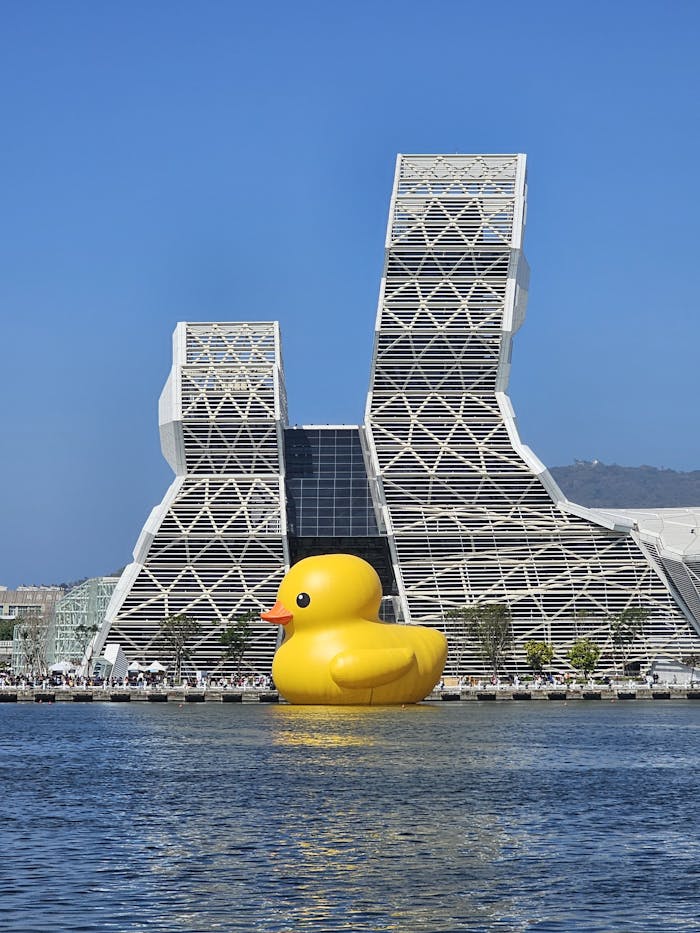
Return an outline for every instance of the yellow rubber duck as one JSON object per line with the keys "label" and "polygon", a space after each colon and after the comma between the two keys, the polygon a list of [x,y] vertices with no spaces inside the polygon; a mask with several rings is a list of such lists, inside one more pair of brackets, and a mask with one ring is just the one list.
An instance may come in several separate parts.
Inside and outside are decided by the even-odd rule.
{"label": "yellow rubber duck", "polygon": [[282,581],[275,606],[260,616],[264,620],[285,626],[284,640],[276,652],[272,667],[272,676],[279,691],[290,703],[330,705],[370,705],[415,703],[427,696],[440,678],[447,654],[447,643],[443,634],[431,628],[382,623],[377,617],[383,591],[378,575],[369,563],[353,555],[333,554],[306,558],[293,566]]}

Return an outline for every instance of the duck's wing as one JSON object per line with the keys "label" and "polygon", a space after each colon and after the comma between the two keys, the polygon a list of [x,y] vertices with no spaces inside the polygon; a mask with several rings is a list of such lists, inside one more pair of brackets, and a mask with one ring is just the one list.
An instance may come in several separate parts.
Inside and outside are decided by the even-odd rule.
{"label": "duck's wing", "polygon": [[381,686],[397,679],[409,670],[414,662],[414,651],[408,647],[391,647],[393,648],[361,649],[343,651],[334,656],[330,664],[330,672],[334,681],[341,687],[355,688]]}

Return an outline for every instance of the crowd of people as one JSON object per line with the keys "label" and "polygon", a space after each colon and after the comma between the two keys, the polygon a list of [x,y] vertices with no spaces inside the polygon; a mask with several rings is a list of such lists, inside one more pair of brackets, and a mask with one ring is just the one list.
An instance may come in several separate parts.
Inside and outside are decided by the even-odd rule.
{"label": "crowd of people", "polygon": [[12,674],[8,672],[0,672],[0,689],[49,689],[53,688],[66,689],[137,689],[141,690],[166,689],[181,689],[260,690],[275,689],[272,680],[268,675],[258,674],[224,677],[201,675],[182,677],[179,683],[174,683],[174,679],[166,676],[140,672],[136,674],[130,673],[121,678],[84,677],[73,674]]}
{"label": "crowd of people", "polygon": [[[275,690],[275,685],[269,675],[255,673],[228,677],[202,674],[183,676],[176,684],[174,678],[165,675],[146,672],[131,672],[120,678],[85,677],[70,673],[15,674],[0,671],[0,689],[108,689],[165,690],[169,689],[228,690]],[[649,674],[638,680],[615,680],[611,677],[584,681],[565,674],[542,673],[522,680],[518,675],[485,678],[467,677],[442,678],[435,689],[440,692],[458,689],[472,690],[497,689],[548,689],[560,687],[566,689],[618,688],[631,689],[644,685],[651,688],[659,683],[658,674]],[[677,683],[674,676],[671,685]]]}
{"label": "crowd of people", "polygon": [[[529,689],[543,689],[560,688],[573,690],[585,688],[630,688],[642,686],[653,687],[659,682],[658,674],[649,674],[635,681],[629,678],[615,680],[612,676],[596,679],[590,677],[586,680],[567,674],[539,673],[531,677],[521,679],[518,674],[501,677],[496,675],[486,678],[469,677],[453,678],[453,683],[443,677],[436,689],[443,691],[452,688],[483,690],[491,688],[508,690],[524,688]],[[672,683],[677,683],[675,677]]]}

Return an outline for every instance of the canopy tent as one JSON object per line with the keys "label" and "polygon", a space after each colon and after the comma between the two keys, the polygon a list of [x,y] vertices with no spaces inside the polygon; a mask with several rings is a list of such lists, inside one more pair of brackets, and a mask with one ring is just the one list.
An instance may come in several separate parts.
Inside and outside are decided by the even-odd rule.
{"label": "canopy tent", "polygon": [[148,672],[153,673],[161,673],[166,671],[166,666],[161,663],[160,661],[154,660],[147,669]]}
{"label": "canopy tent", "polygon": [[62,661],[55,664],[50,667],[50,673],[67,673],[75,670],[75,666],[67,661]]}
{"label": "canopy tent", "polygon": [[128,672],[139,672],[145,669],[136,661],[132,661],[128,667]]}

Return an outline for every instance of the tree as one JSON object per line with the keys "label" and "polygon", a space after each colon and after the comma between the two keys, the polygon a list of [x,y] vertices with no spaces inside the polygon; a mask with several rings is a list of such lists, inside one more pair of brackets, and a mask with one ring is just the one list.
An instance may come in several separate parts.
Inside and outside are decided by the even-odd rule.
{"label": "tree", "polygon": [[525,643],[525,650],[528,666],[536,673],[541,673],[545,665],[550,664],[554,656],[554,650],[551,644],[544,642],[531,640]]}
{"label": "tree", "polygon": [[221,632],[221,642],[224,647],[223,657],[232,659],[235,663],[236,677],[240,675],[243,658],[254,634],[251,623],[260,617],[258,611],[252,610],[232,618],[232,623]]}
{"label": "tree", "polygon": [[[80,623],[74,628],[75,636],[73,645],[74,653],[70,660],[77,665],[81,666],[88,647],[90,647],[90,652],[84,666],[84,670],[87,675],[90,671],[94,647],[91,643],[94,635],[98,632],[99,628],[97,624],[89,624]],[[78,669],[83,670],[83,666]]]}
{"label": "tree", "polygon": [[158,639],[160,643],[172,658],[174,667],[174,674],[175,684],[181,680],[182,664],[191,657],[193,650],[192,641],[201,633],[201,624],[196,620],[184,614],[173,614],[166,618],[160,628]]}
{"label": "tree", "polygon": [[648,620],[649,614],[646,609],[630,607],[609,618],[609,625],[612,644],[615,651],[619,650],[622,657],[623,674],[627,667],[630,648],[642,632],[644,623]]}
{"label": "tree", "polygon": [[689,684],[692,688],[695,678],[695,671],[700,660],[700,654],[694,652],[681,658],[681,663],[690,668],[690,679]]}
{"label": "tree", "polygon": [[470,639],[469,630],[469,611],[467,607],[462,607],[449,610],[443,613],[443,629],[449,640],[449,650],[457,670],[461,670],[463,657]]}
{"label": "tree", "polygon": [[505,604],[479,604],[454,610],[446,615],[462,619],[469,637],[476,643],[481,654],[491,667],[495,677],[503,661],[505,652],[512,642],[512,621],[509,608]]}
{"label": "tree", "polygon": [[573,644],[567,654],[568,660],[572,667],[581,671],[584,675],[589,676],[594,670],[598,662],[601,652],[600,647],[590,639],[586,638],[579,638]]}
{"label": "tree", "polygon": [[48,632],[49,628],[48,622],[42,616],[27,613],[19,615],[16,625],[16,632],[20,642],[23,661],[22,668],[27,672],[37,675],[46,673],[47,663]]}
{"label": "tree", "polygon": [[98,631],[99,627],[98,625],[94,623],[89,625],[83,623],[79,623],[75,628],[75,632],[81,641],[87,642],[87,636],[92,636]]}

